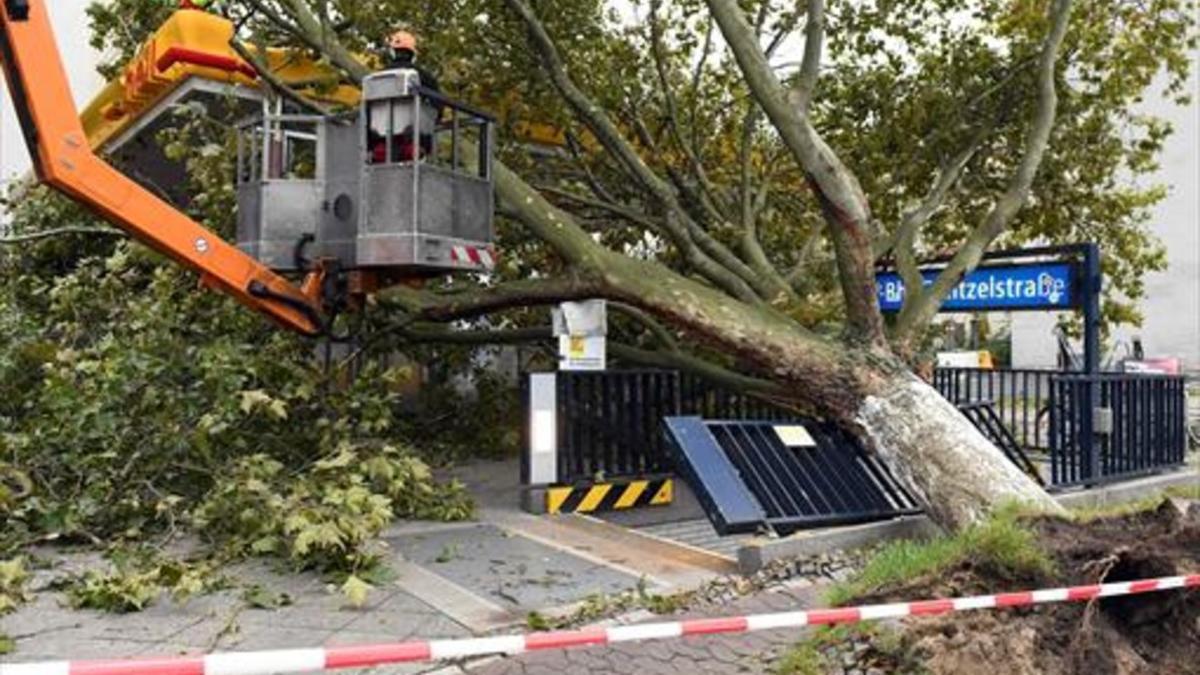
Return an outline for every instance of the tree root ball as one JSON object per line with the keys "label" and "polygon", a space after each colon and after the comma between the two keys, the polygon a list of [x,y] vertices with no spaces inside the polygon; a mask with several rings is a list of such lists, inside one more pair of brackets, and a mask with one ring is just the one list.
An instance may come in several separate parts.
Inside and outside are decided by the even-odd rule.
{"label": "tree root ball", "polygon": [[[936,675],[1059,674],[1082,675],[1176,675],[1200,673],[1200,590],[1182,590],[1096,600],[1087,604],[1050,605],[1037,608],[959,613],[930,619],[909,619],[899,625],[902,655],[888,672],[927,672]],[[1010,591],[1025,588],[1082,585],[1200,573],[1200,520],[1188,506],[1174,502],[1144,513],[1080,523],[1051,517],[1033,524],[1043,545],[1058,565],[1051,578],[1018,580],[993,578],[986,570],[966,564],[952,573],[918,581],[869,599],[873,602]]]}

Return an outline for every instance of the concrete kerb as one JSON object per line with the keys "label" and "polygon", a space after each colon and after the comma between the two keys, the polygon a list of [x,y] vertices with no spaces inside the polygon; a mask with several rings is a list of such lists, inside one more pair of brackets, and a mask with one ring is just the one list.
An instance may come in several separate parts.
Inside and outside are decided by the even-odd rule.
{"label": "concrete kerb", "polygon": [[[772,539],[763,537],[752,540],[738,550],[738,567],[743,574],[754,574],[772,562],[783,559],[812,555],[835,550],[847,550],[899,539],[929,539],[941,532],[926,516],[913,516],[875,523],[818,531],[797,533],[788,537]],[[1057,495],[1058,502],[1069,508],[1097,508],[1131,502],[1158,494],[1175,487],[1200,486],[1200,471],[1190,468],[1175,472],[1087,490]]]}
{"label": "concrete kerb", "polygon": [[1173,488],[1200,486],[1200,470],[1189,468],[1179,471],[1116,484],[1102,488],[1065,493],[1057,496],[1057,500],[1066,507],[1074,509],[1094,509],[1131,502],[1146,498]]}
{"label": "concrete kerb", "polygon": [[747,575],[754,574],[776,560],[814,555],[836,550],[846,550],[865,547],[879,542],[901,539],[930,539],[941,532],[925,515],[899,518],[887,521],[816,531],[801,532],[787,537],[773,539],[764,537],[755,538],[737,550],[739,571]]}

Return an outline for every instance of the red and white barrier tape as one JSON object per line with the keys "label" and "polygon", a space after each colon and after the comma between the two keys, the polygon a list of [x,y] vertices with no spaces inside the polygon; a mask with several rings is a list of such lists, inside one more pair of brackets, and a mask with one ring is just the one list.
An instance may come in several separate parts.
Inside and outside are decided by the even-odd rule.
{"label": "red and white barrier tape", "polygon": [[1200,587],[1200,574],[1097,585],[949,599],[937,599],[914,602],[709,619],[458,640],[439,640],[393,644],[214,654],[203,656],[121,661],[69,661],[0,665],[0,675],[264,675],[379,666],[390,664],[438,661],[640,641],[675,639],[680,637],[739,633],[931,615],[970,610],[1023,607],[1053,603],[1082,602],[1100,598]]}

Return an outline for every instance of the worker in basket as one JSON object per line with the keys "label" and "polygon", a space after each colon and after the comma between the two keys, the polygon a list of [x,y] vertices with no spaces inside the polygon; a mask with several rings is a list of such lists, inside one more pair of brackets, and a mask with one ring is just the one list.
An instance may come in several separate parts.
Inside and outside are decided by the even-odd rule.
{"label": "worker in basket", "polygon": [[[391,161],[396,162],[409,162],[433,154],[434,130],[441,116],[443,105],[422,99],[418,134],[414,134],[415,106],[392,102],[373,104],[370,116],[370,141],[371,162],[377,164],[387,162],[387,144],[384,140],[391,134]],[[417,64],[417,38],[409,31],[399,30],[388,37],[387,44],[387,61],[385,71],[398,70],[415,72],[422,87],[435,91],[440,91],[436,75]],[[419,150],[414,139],[414,135],[419,139]],[[389,125],[388,112],[391,107],[391,119]]]}

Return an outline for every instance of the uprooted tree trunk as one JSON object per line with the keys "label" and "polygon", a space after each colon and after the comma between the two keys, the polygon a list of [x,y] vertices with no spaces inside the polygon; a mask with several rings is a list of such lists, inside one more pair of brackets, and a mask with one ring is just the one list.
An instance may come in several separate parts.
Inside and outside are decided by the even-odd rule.
{"label": "uprooted tree trunk", "polygon": [[[574,260],[573,274],[553,282],[529,282],[529,290],[537,289],[540,295],[509,288],[465,292],[451,296],[404,289],[389,290],[380,301],[394,304],[427,321],[446,322],[511,307],[599,297],[635,306],[720,350],[735,355],[756,383],[740,385],[775,402],[834,420],[864,442],[914,493],[936,523],[956,529],[978,521],[993,507],[1006,501],[1020,502],[1037,511],[1056,512],[1061,509],[1037,483],[1024,474],[933,388],[913,374],[905,363],[884,347],[854,344],[818,336],[766,305],[749,306],[701,284],[664,270],[661,266],[612,253],[592,250],[585,233],[566,221],[552,218],[545,224],[563,236],[577,236],[581,256]],[[555,212],[551,204],[534,202],[548,214]]]}
{"label": "uprooted tree trunk", "polygon": [[[805,53],[796,90],[788,92],[778,80],[743,9],[736,0],[707,0],[710,12],[740,66],[749,91],[807,178],[825,216],[846,308],[845,334],[838,338],[818,335],[779,309],[796,300],[783,275],[762,273],[762,255],[740,256],[710,235],[704,221],[725,222],[718,209],[687,203],[686,190],[652,171],[613,121],[570,78],[555,45],[526,0],[506,0],[528,27],[532,44],[558,91],[606,152],[655,207],[655,217],[630,219],[651,224],[653,234],[677,248],[691,275],[605,248],[573,217],[502,164],[496,167],[496,192],[504,210],[557,254],[566,267],[558,276],[505,283],[494,287],[440,293],[398,287],[380,295],[379,305],[403,312],[405,331],[420,323],[428,340],[428,324],[444,324],[514,308],[549,305],[568,300],[605,298],[633,308],[660,328],[664,324],[737,359],[737,374],[701,360],[672,344],[660,352],[628,352],[646,361],[695,369],[783,405],[834,420],[856,436],[908,485],[935,521],[953,530],[969,525],[1003,502],[1020,502],[1034,510],[1059,513],[1062,509],[1044,490],[1009,461],[957,409],[912,373],[902,357],[964,273],[974,268],[987,247],[999,236],[1025,201],[1046,148],[1055,117],[1055,65],[1069,16],[1071,0],[1053,0],[1050,11],[1051,26],[1039,63],[1040,96],[1019,169],[985,221],[973,231],[941,278],[928,290],[920,290],[912,247],[915,233],[954,185],[972,151],[969,147],[937,177],[925,203],[905,217],[892,250],[911,291],[896,327],[888,334],[875,295],[871,210],[856,179],[818,134],[807,113],[818,79],[824,27],[824,0],[808,0]],[[340,48],[300,0],[287,4],[295,22],[288,28],[359,80],[367,70]],[[751,255],[759,245],[751,228],[744,241]]]}

